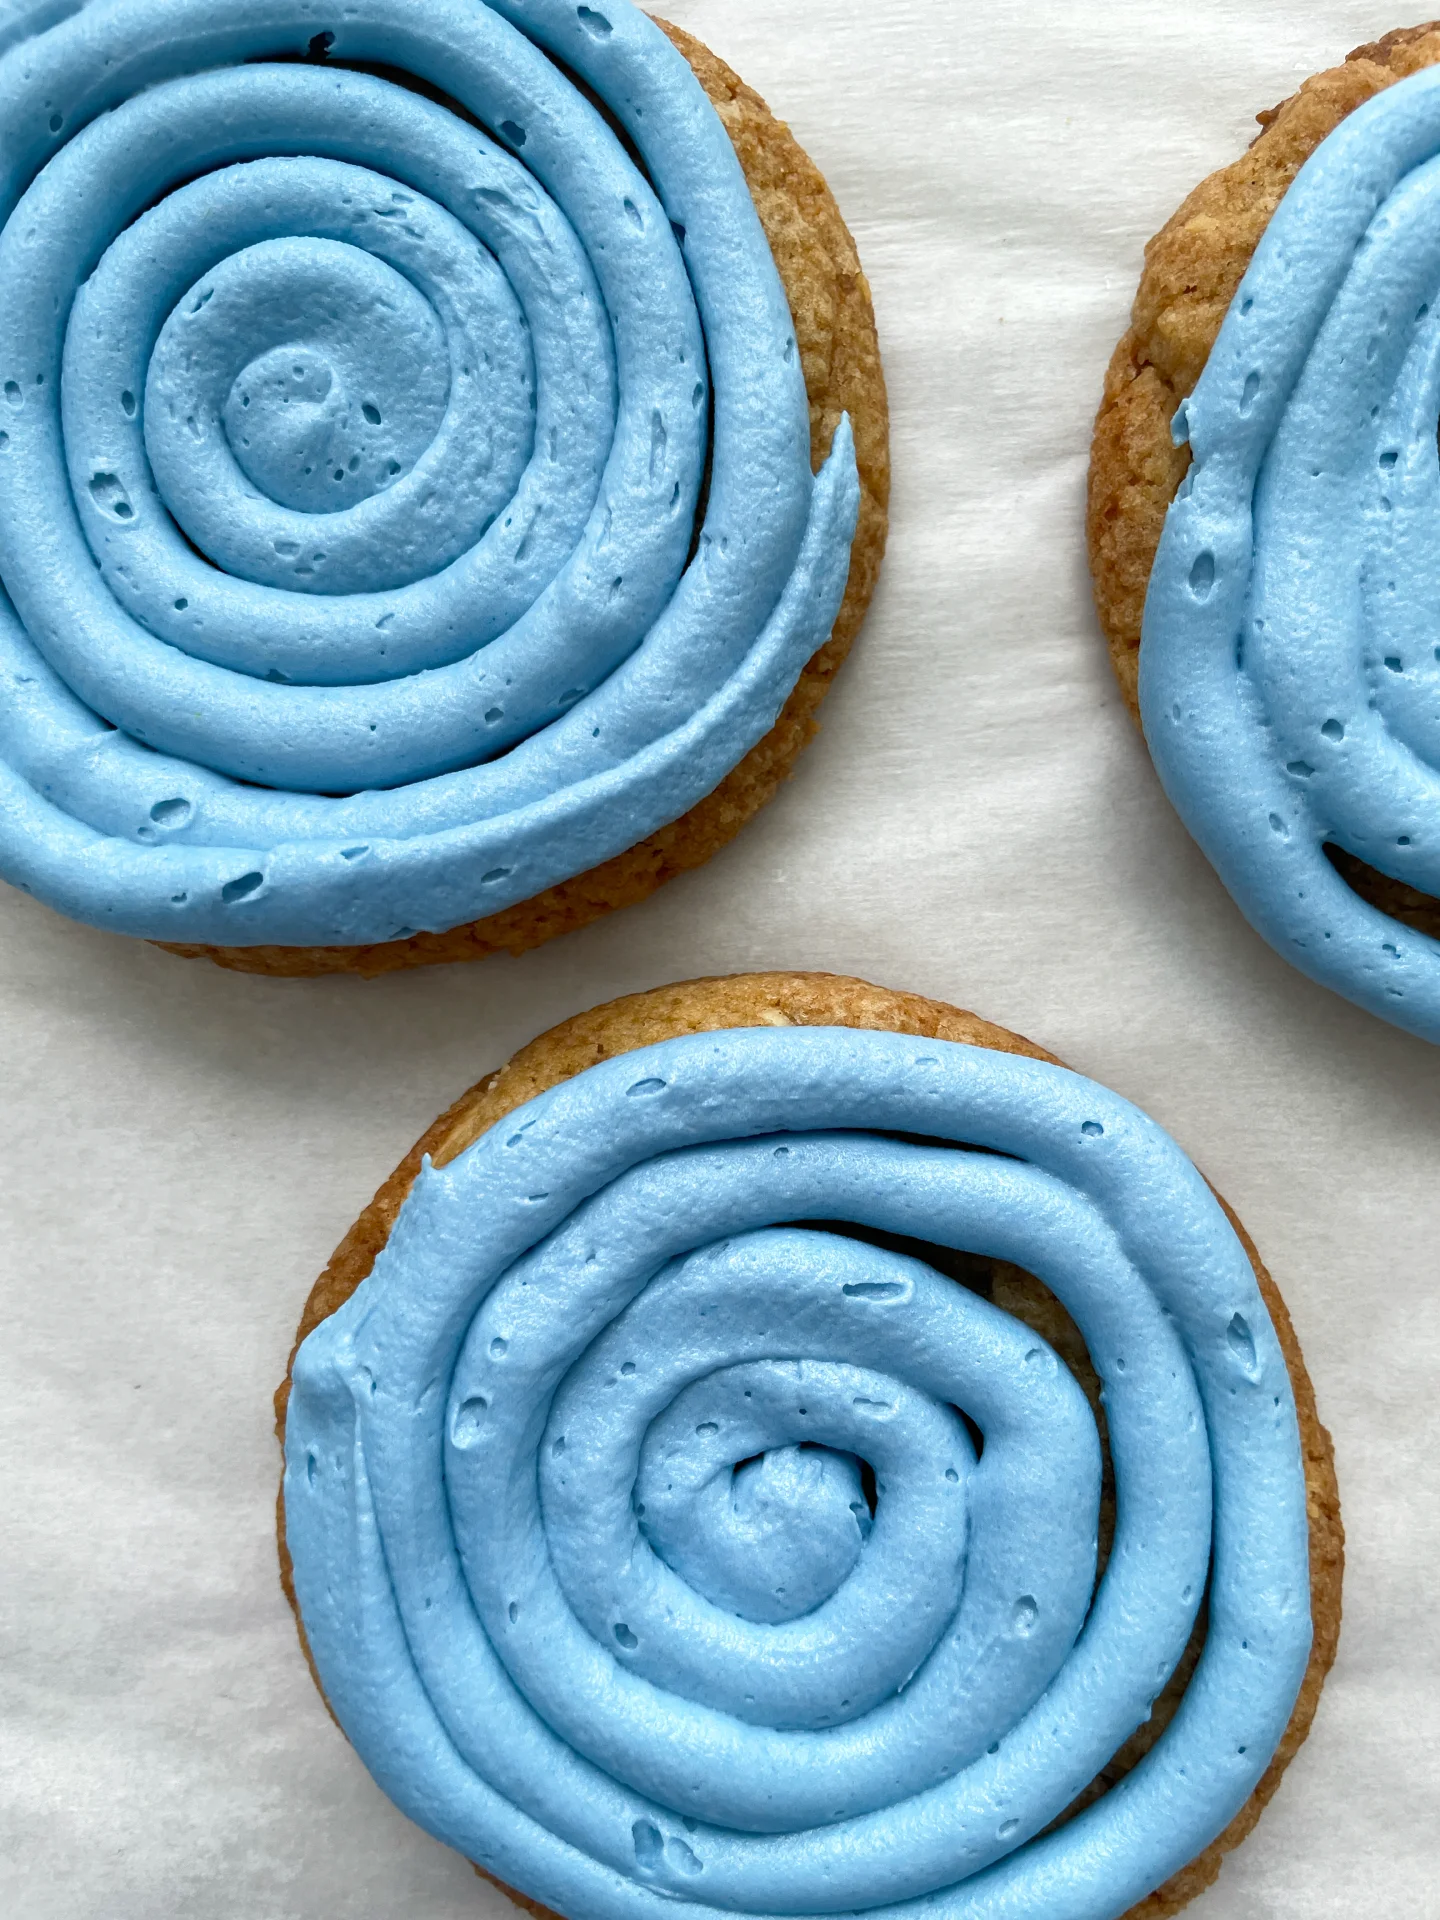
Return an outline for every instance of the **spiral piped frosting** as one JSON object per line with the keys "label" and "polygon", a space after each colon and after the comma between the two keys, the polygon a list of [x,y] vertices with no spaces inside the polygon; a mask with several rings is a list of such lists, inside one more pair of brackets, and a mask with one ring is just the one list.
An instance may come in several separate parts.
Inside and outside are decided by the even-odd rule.
{"label": "spiral piped frosting", "polygon": [[[370,1276],[299,1348],[286,1424],[285,1520],[301,1617],[326,1697],[369,1769],[404,1811],[507,1883],[567,1914],[628,1920],[685,1905],[716,1916],[925,1912],[949,1920],[1113,1920],[1213,1840],[1253,1791],[1287,1724],[1310,1646],[1305,1485],[1290,1381],[1246,1255],[1204,1181],[1154,1123],[1094,1083],[1039,1061],[889,1033],[764,1028],[682,1037],[599,1064],[508,1115],[443,1170],[426,1163]],[[1042,1278],[1074,1317],[1102,1379],[1119,1514],[1113,1548],[1096,1581],[1101,1445],[1085,1394],[1031,1328],[914,1258],[837,1228],[1016,1262]],[[1178,1714],[1124,1784],[1047,1833],[1148,1714],[1190,1640],[1208,1579],[1208,1632]]]}
{"label": "spiral piped frosting", "polygon": [[685,60],[629,0],[601,9],[544,0],[353,0],[328,11],[309,0],[94,0],[0,57],[0,873],[75,917],[142,937],[241,945],[375,943],[495,913],[624,851],[707,795],[768,729],[835,617],[845,586],[859,490],[848,421],[812,481],[806,396],[788,304],[732,146]]}
{"label": "spiral piped frosting", "polygon": [[1377,1014],[1432,1041],[1440,1041],[1440,943],[1380,912],[1349,889],[1324,853],[1328,844],[1428,896],[1440,895],[1440,473],[1436,436],[1440,391],[1440,76],[1433,68],[1402,81],[1355,110],[1317,149],[1280,203],[1241,283],[1199,383],[1176,417],[1176,441],[1188,439],[1194,461],[1169,514],[1150,583],[1140,660],[1140,698],[1147,740],[1170,797],[1253,925],[1293,964]]}

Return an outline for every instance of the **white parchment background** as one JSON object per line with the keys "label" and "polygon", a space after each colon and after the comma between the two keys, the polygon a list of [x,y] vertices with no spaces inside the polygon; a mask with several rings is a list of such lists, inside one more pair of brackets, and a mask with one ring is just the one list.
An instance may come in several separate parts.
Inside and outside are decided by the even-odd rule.
{"label": "white parchment background", "polygon": [[554,1020],[614,995],[693,975],[756,968],[837,969],[959,1002],[1030,1035],[1149,1109],[1238,1207],[1289,1300],[1336,1448],[1349,1538],[1345,1638],[1314,1732],[1256,1833],[1193,1911],[1196,1920],[1437,1914],[1440,1859],[1440,1421],[1437,1417],[1440,1073],[1437,1054],[1308,984],[1250,933],[1167,807],[1109,676],[1090,605],[1080,526],[1089,427],[1108,353],[1124,324],[1145,240],[1202,174],[1239,154],[1258,110],[1397,20],[1387,0],[1036,0],[669,0],[669,12],[723,53],[790,123],[831,180],[873,282],[893,406],[895,484],[889,561],[872,616],[796,779],[732,849],[646,906],[534,955],[363,983],[251,981],[74,926],[0,888],[0,1564],[0,1909],[19,1920],[456,1920],[513,1910],[385,1802],[328,1719],[306,1674],[275,1576],[270,1398],[309,1282],[381,1177],[458,1090]]}

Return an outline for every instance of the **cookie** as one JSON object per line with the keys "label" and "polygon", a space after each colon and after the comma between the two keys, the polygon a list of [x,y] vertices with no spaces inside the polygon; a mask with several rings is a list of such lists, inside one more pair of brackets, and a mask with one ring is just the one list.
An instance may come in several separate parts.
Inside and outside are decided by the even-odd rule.
{"label": "cookie", "polygon": [[[0,188],[4,422],[0,467],[0,648],[10,704],[0,738],[0,874],[75,917],[249,971],[369,973],[532,946],[648,894],[725,843],[784,780],[863,616],[884,547],[888,462],[885,396],[867,285],[824,180],[760,100],[697,42],[636,12],[510,0],[479,13],[452,0],[368,0],[331,29],[263,0],[233,9],[218,57],[203,8],[131,1],[51,28],[0,61],[0,122],[28,131]],[[57,192],[77,208],[71,240],[101,262],[87,280],[58,239],[26,254]],[[220,122],[236,129],[197,181],[183,157]],[[64,92],[59,128],[40,126],[36,101]],[[149,150],[161,120],[177,129],[174,154]],[[63,376],[52,312],[69,320]]]}
{"label": "cookie", "polygon": [[[1424,637],[1405,549],[1433,463],[1433,420],[1412,415],[1430,297],[1387,310],[1372,243],[1413,205],[1430,129],[1440,26],[1396,31],[1306,82],[1293,97],[1258,116],[1263,130],[1245,156],[1203,181],[1150,244],[1131,322],[1108,369],[1092,450],[1087,530],[1097,609],[1122,694],[1144,729],[1167,791],[1251,922],[1293,963],[1373,1011],[1432,1040],[1440,1036],[1439,873],[1434,872],[1435,751],[1426,717],[1437,663]],[[1364,406],[1348,412],[1342,399],[1357,360],[1366,365]],[[1369,262],[1344,271],[1362,237]],[[1332,355],[1327,398],[1320,362]]]}
{"label": "cookie", "polygon": [[[694,982],[620,1000],[562,1024],[477,1084],[431,1127],[347,1236],[308,1300],[276,1411],[288,1462],[280,1510],[282,1574],[318,1684],[382,1787],[538,1915],[629,1915],[664,1897],[704,1911],[853,1911],[949,1887],[957,1914],[1006,1893],[1025,1912],[1060,1884],[1090,1912],[1159,1920],[1195,1897],[1251,1827],[1308,1729],[1338,1635],[1343,1544],[1331,1451],[1283,1302],[1247,1239],[1152,1122],[1019,1037],[943,1004],[832,976],[773,974]],[[1212,1449],[1232,1500],[1206,1602],[1223,1635],[1205,1624]],[[954,1503],[971,1505],[962,1607],[942,1575],[964,1526]],[[1155,1363],[1177,1328],[1206,1399],[1185,1414],[1190,1368]],[[1123,1593],[1138,1566],[1173,1554],[1155,1591]],[[453,1536],[425,1487],[443,1451]],[[1128,1532],[1163,1515],[1166,1544],[1137,1554]],[[919,1791],[948,1818],[906,1822],[904,1803]],[[1066,1717],[1077,1685],[1106,1730]],[[934,1687],[960,1672],[972,1682],[945,1711]],[[1174,1712],[1200,1662],[1206,1682],[1178,1723]],[[1220,1787],[1166,1797],[1185,1770]],[[397,1585],[378,1575],[376,1527]],[[1026,1708],[1045,1691],[1045,1734]]]}

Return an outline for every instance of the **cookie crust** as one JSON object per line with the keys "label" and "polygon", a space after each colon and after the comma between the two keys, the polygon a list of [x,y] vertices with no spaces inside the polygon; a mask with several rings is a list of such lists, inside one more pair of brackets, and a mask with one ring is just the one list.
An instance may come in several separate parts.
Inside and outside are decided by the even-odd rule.
{"label": "cookie crust", "polygon": [[183,958],[205,958],[233,971],[290,977],[349,972],[368,978],[411,967],[478,959],[503,951],[515,956],[649,896],[669,880],[708,861],[773,797],[818,729],[817,711],[859,630],[876,584],[887,538],[890,477],[887,398],[870,291],[852,238],[821,173],[757,93],[695,37],[663,20],[656,21],[695,71],[734,145],[789,301],[809,400],[812,466],[819,470],[843,412],[850,414],[862,493],[847,590],[830,637],[808,662],[772,730],[691,811],[613,859],[494,915],[448,930],[367,946],[299,947],[154,943]]}
{"label": "cookie crust", "polygon": [[[338,1247],[305,1303],[286,1376],[275,1395],[276,1428],[282,1447],[295,1351],[311,1331],[346,1301],[372,1269],[427,1154],[439,1166],[454,1159],[509,1112],[600,1061],[683,1034],[759,1025],[838,1026],[884,1030],[955,1041],[1060,1064],[1051,1054],[1017,1035],[953,1006],[838,975],[770,973],[697,980],[626,997],[571,1018],[531,1042],[505,1066],[481,1079],[440,1116],[382,1186]],[[1295,1393],[1306,1479],[1310,1540],[1313,1643],[1305,1678],[1282,1743],[1250,1799],[1222,1834],[1177,1874],[1130,1910],[1123,1920],[1168,1920],[1214,1881],[1226,1855],[1248,1835],[1308,1732],[1339,1640],[1344,1543],[1331,1439],[1318,1417],[1314,1393],[1287,1308],[1248,1235],[1222,1198],[1221,1204],[1245,1247],[1280,1342]],[[1099,1391],[1083,1350],[1072,1354],[1076,1331],[1039,1282],[996,1262],[996,1302],[1032,1324],[1063,1351],[1093,1399]],[[1100,1777],[1106,1787],[1115,1784],[1154,1744],[1179,1703],[1197,1638],[1151,1716]],[[276,1507],[281,1579],[311,1671],[319,1686],[297,1606],[285,1536],[283,1494]],[[511,1899],[539,1920],[564,1919],[497,1881]],[[1092,1786],[1071,1811],[1097,1795]]]}
{"label": "cookie crust", "polygon": [[[1351,52],[1342,65],[1317,73],[1281,104],[1256,115],[1262,130],[1242,158],[1202,180],[1148,245],[1129,328],[1111,358],[1093,436],[1087,508],[1087,540],[1096,607],[1120,690],[1138,725],[1138,666],[1146,591],[1167,510],[1190,464],[1190,449],[1172,445],[1169,422],[1199,379],[1229,306],[1272,215],[1304,162],[1346,116],[1382,89],[1440,60],[1440,21],[1397,30]],[[1440,939],[1440,902],[1331,846],[1328,856],[1348,885],[1372,906],[1431,938]]]}

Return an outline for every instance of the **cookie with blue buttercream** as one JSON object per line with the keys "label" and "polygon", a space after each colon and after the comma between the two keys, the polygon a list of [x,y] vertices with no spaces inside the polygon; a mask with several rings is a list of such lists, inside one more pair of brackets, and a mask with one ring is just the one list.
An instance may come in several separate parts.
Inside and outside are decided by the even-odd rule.
{"label": "cookie with blue buttercream", "polygon": [[1123,694],[1144,729],[1165,788],[1248,918],[1295,965],[1378,1014],[1432,1040],[1440,1038],[1440,747],[1432,723],[1440,668],[1419,552],[1436,485],[1435,406],[1430,379],[1433,266],[1417,257],[1435,132],[1440,29],[1406,28],[1356,52],[1260,118],[1263,131],[1243,158],[1203,182],[1150,244],[1130,328],[1113,355],[1094,436],[1087,531],[1097,604]]}
{"label": "cookie with blue buttercream", "polygon": [[690,983],[612,1003],[549,1032],[455,1103],[383,1187],[312,1292],[277,1408],[285,1451],[281,1564],[321,1692],[368,1767],[396,1802],[542,1915],[891,1910],[920,1897],[936,1914],[1162,1920],[1204,1887],[1249,1829],[1309,1726],[1338,1633],[1342,1541],[1330,1449],[1283,1303],[1243,1234],[1173,1143],[1133,1108],[1004,1030],[934,1002],[826,975],[761,975]]}
{"label": "cookie with blue buttercream", "polygon": [[217,18],[195,0],[95,0],[0,55],[0,128],[5,129],[0,472],[1,874],[73,917],[260,972],[364,971],[522,949],[645,894],[721,846],[783,780],[863,613],[883,547],[887,469],[884,393],[867,288],[839,214],[814,167],[728,68],[628,4],[366,0],[323,23],[307,0],[248,0]]}

